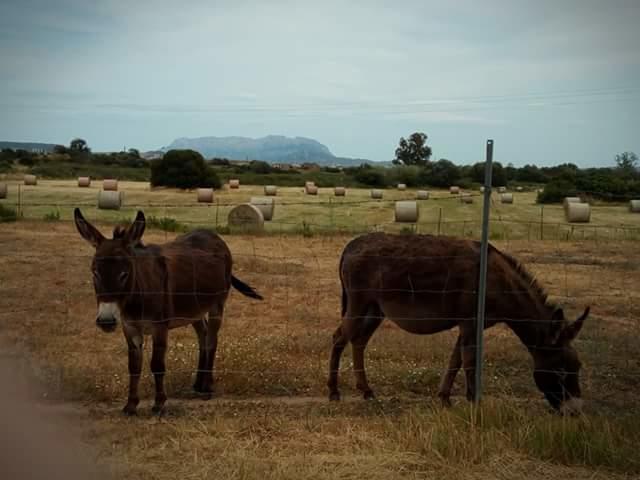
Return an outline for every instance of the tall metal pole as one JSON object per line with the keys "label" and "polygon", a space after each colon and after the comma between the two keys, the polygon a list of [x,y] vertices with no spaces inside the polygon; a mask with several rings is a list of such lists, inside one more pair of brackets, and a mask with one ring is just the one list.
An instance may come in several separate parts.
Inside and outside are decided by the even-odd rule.
{"label": "tall metal pole", "polygon": [[478,289],[476,329],[475,396],[475,401],[479,404],[482,394],[482,373],[483,351],[483,336],[485,321],[485,303],[487,274],[488,252],[489,222],[491,196],[493,144],[493,140],[487,140],[486,149],[483,211],[482,222],[482,231],[480,255],[480,263]]}

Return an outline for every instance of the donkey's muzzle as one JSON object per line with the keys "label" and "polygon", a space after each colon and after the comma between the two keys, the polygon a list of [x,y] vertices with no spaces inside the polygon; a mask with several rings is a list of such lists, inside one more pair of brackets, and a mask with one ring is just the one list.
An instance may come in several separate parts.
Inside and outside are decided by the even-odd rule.
{"label": "donkey's muzzle", "polygon": [[116,330],[118,320],[120,316],[120,309],[116,303],[101,302],[98,307],[98,311],[96,319],[96,325],[105,332],[112,332]]}
{"label": "donkey's muzzle", "polygon": [[102,317],[100,316],[96,318],[96,324],[99,328],[105,332],[110,333],[115,331],[117,327],[117,321],[116,317]]}

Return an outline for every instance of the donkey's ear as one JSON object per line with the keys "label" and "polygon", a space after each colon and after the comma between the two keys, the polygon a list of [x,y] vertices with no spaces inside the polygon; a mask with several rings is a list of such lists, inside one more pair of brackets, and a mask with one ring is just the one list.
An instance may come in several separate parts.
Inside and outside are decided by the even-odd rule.
{"label": "donkey's ear", "polygon": [[97,248],[106,238],[92,225],[84,218],[79,208],[75,208],[74,213],[74,222],[77,229],[81,236],[94,247]]}
{"label": "donkey's ear", "polygon": [[583,326],[585,320],[588,316],[590,312],[590,307],[587,307],[581,316],[574,322],[566,326],[561,332],[560,341],[564,343],[569,343],[575,339],[579,333]]}
{"label": "donkey's ear", "polygon": [[146,220],[144,215],[142,211],[138,211],[136,217],[134,221],[127,229],[125,233],[125,239],[128,244],[133,245],[137,244],[141,239],[146,227]]}

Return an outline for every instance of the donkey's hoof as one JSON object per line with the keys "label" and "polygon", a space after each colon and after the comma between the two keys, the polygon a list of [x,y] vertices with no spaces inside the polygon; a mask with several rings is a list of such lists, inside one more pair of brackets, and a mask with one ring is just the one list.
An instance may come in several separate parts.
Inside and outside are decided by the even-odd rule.
{"label": "donkey's hoof", "polygon": [[154,404],[151,409],[152,413],[156,415],[161,416],[165,413],[165,405],[163,404]]}
{"label": "donkey's hoof", "polygon": [[122,409],[122,413],[126,416],[136,416],[137,414],[137,405],[132,404],[128,404]]}
{"label": "donkey's hoof", "polygon": [[335,392],[331,392],[329,395],[329,400],[332,401],[340,401],[340,393],[336,391]]}
{"label": "donkey's hoof", "polygon": [[372,390],[367,390],[363,392],[363,399],[366,400],[370,400],[375,399],[375,396]]}

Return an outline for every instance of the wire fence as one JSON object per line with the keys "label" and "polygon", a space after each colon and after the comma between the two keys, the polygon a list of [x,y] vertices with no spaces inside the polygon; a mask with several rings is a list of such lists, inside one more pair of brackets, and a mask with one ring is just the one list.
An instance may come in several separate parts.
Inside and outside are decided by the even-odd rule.
{"label": "wire fence", "polygon": [[[233,255],[234,273],[266,298],[260,303],[233,293],[227,303],[214,369],[219,393],[244,396],[278,395],[325,396],[334,331],[340,323],[342,289],[338,273],[340,254],[354,232],[405,231],[479,239],[481,218],[474,209],[463,218],[446,206],[460,203],[457,197],[443,195],[421,203],[423,217],[415,224],[398,224],[361,214],[370,210],[392,210],[394,200],[303,200],[285,197],[276,204],[282,217],[269,223],[268,235],[225,235]],[[640,256],[633,241],[638,240],[640,227],[608,223],[577,225],[556,221],[558,211],[542,206],[536,219],[508,218],[508,210],[495,201],[488,235],[499,248],[522,261],[527,271],[511,266],[513,276],[507,286],[492,283],[492,265],[489,269],[487,321],[511,327],[492,326],[484,340],[487,353],[483,365],[488,393],[530,397],[536,395],[528,352],[540,345],[517,332],[520,324],[552,330],[551,318],[529,310],[501,315],[494,314],[496,302],[519,305],[523,297],[540,295],[536,283],[547,289],[549,303],[564,307],[567,319],[573,321],[586,306],[592,306],[592,313],[574,344],[584,365],[580,376],[586,396],[594,398],[600,405],[630,406],[629,391],[640,376],[637,348],[639,307]],[[120,336],[102,333],[95,327],[96,303],[91,268],[94,253],[69,223],[73,207],[82,206],[88,219],[101,225],[130,218],[138,208],[164,218],[174,217],[189,228],[208,225],[223,231],[228,210],[238,202],[223,201],[213,204],[131,202],[120,212],[101,212],[90,202],[61,201],[54,204],[29,200],[28,195],[21,195],[19,210],[26,222],[0,228],[0,327],[5,336],[32,352],[63,395],[88,399],[113,399],[125,396],[127,346]],[[387,317],[365,352],[371,387],[385,395],[403,393],[436,394],[447,370],[446,363],[455,344],[457,329],[444,328],[441,324],[462,325],[475,323],[476,313],[452,309],[425,314],[405,307],[398,312],[363,312],[349,317],[354,321],[376,322]],[[407,307],[421,297],[456,307],[477,298],[477,251],[453,251],[447,254],[390,250],[362,255],[360,261],[372,266],[367,275],[381,283],[349,287],[349,295],[389,299]],[[196,335],[186,327],[171,331],[167,354],[167,381],[170,396],[186,395],[196,374],[199,348]],[[340,368],[342,390],[353,392],[351,374],[362,375],[357,358],[346,352]],[[172,261],[196,268],[207,259],[188,253],[181,259],[174,252]],[[62,220],[51,225],[41,221],[41,212],[58,208]],[[174,233],[150,229],[152,241],[172,240]],[[437,266],[442,283],[433,285],[427,272]],[[164,298],[166,288],[144,290],[150,298]],[[186,208],[207,212],[201,217],[181,216]],[[151,389],[151,373],[145,368],[141,374],[147,389]],[[410,335],[406,330],[433,330],[434,335]],[[197,286],[176,295],[193,296]],[[539,373],[558,371],[535,365]],[[461,345],[461,355],[476,345]],[[547,346],[549,356],[562,347]],[[430,321],[436,328],[417,327]],[[154,254],[146,254],[146,261],[155,261]],[[308,210],[300,219],[299,206]],[[471,367],[462,364],[461,375]],[[127,290],[110,294],[132,294]],[[174,313],[173,320],[184,320]]]}
{"label": "wire fence", "polygon": [[[257,237],[243,235],[227,237],[235,261],[234,274],[258,290],[266,299],[258,303],[234,293],[227,304],[215,367],[220,392],[231,396],[292,395],[325,396],[333,333],[341,320],[338,266],[341,251],[349,238],[329,236],[311,237],[280,235]],[[95,327],[96,303],[90,268],[93,252],[70,226],[43,232],[43,221],[14,230],[5,226],[0,241],[0,324],[5,335],[30,349],[48,366],[44,368],[63,393],[82,398],[119,399],[126,394],[126,344],[119,335],[104,334]],[[600,404],[627,403],[625,392],[640,376],[640,366],[637,360],[637,319],[640,312],[637,284],[640,258],[626,242],[545,241],[541,242],[506,239],[497,246],[521,259],[548,291],[551,299],[564,307],[568,318],[573,320],[584,307],[592,304],[592,316],[574,344],[585,365],[580,375],[586,397],[595,397]],[[383,395],[408,393],[435,394],[455,342],[455,330],[435,335],[411,335],[385,322],[365,352],[371,387]],[[485,371],[488,394],[501,392],[524,397],[536,396],[528,352],[511,331],[495,326],[487,332]],[[170,396],[183,396],[189,391],[197,368],[198,344],[192,329],[183,328],[170,331],[167,378]],[[354,288],[352,293],[405,296],[441,295],[453,303],[466,296],[475,297],[476,287],[436,289],[414,284],[411,288]],[[450,279],[458,272],[456,264],[477,260],[468,254],[443,256],[415,254],[412,262],[444,261]],[[443,321],[472,322],[475,315],[435,315],[428,319],[417,314],[396,315],[395,321]],[[351,390],[354,365],[348,351],[341,367],[341,386],[347,393]],[[376,266],[408,259],[407,255],[389,253],[365,259]],[[505,303],[523,294],[523,287],[497,291],[489,282],[487,295],[501,294]],[[151,389],[152,377],[147,367],[142,372],[143,384]],[[517,321],[542,320],[525,317]]]}

